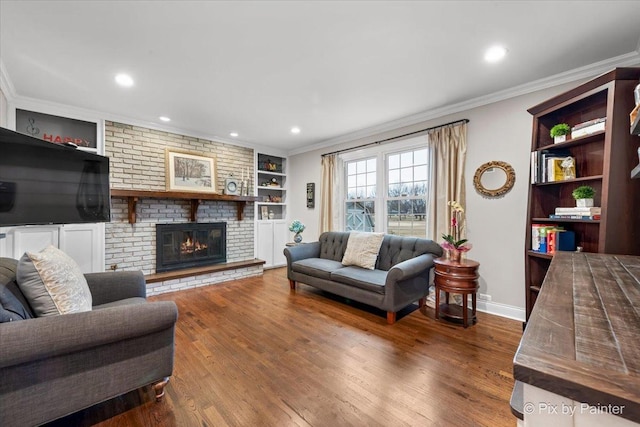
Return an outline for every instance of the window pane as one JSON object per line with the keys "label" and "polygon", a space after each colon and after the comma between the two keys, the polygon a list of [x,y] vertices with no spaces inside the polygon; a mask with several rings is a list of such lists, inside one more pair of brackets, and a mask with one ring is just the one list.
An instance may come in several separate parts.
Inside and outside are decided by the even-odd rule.
{"label": "window pane", "polygon": [[390,170],[389,173],[389,184],[395,184],[400,182],[400,174],[399,170]]}
{"label": "window pane", "polygon": [[427,192],[427,185],[426,181],[419,181],[414,184],[414,195],[419,196],[426,196]]}
{"label": "window pane", "polygon": [[366,184],[367,185],[369,186],[377,184],[376,183],[376,173],[374,172],[369,172],[371,173],[367,173]]}
{"label": "window pane", "polygon": [[366,175],[364,174],[360,174],[356,175],[356,185],[359,186],[365,186],[366,184]]}
{"label": "window pane", "polygon": [[402,184],[401,191],[401,196],[408,196],[413,194],[413,184],[411,183],[407,184]]}
{"label": "window pane", "polygon": [[423,166],[418,166],[414,167],[414,179],[415,181],[422,180],[427,180],[428,177],[427,172],[428,174],[427,166],[425,165]]}
{"label": "window pane", "polygon": [[426,149],[420,149],[422,150],[418,150],[414,151],[414,164],[427,164],[428,160],[428,150]]}
{"label": "window pane", "polygon": [[413,168],[409,167],[407,168],[402,168],[401,171],[401,183],[405,183],[413,181]]}
{"label": "window pane", "polygon": [[358,174],[365,173],[366,171],[366,161],[359,161],[356,163],[357,167],[357,172]]}
{"label": "window pane", "polygon": [[370,172],[375,172],[376,170],[376,158],[367,160],[367,171]]}
{"label": "window pane", "polygon": [[353,199],[357,196],[356,195],[355,189],[349,189],[347,193],[347,198],[349,199]]}
{"label": "window pane", "polygon": [[388,158],[388,165],[389,169],[398,169],[400,166],[400,156],[397,154],[393,154],[395,155],[390,155]]}
{"label": "window pane", "polygon": [[369,198],[375,198],[376,193],[375,190],[376,187],[374,186],[368,186],[366,189],[366,197]]}
{"label": "window pane", "polygon": [[347,179],[347,186],[348,188],[355,187],[356,183],[356,176],[354,175],[349,175]]}
{"label": "window pane", "polygon": [[355,162],[351,162],[347,164],[347,174],[350,175],[354,175],[356,172],[356,166]]}
{"label": "window pane", "polygon": [[407,152],[401,154],[401,167],[405,167],[413,165],[413,152]]}

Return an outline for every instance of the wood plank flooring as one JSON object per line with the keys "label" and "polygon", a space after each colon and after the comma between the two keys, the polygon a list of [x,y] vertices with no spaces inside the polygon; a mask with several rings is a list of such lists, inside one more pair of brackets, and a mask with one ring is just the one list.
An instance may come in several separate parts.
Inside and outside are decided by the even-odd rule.
{"label": "wood plank flooring", "polygon": [[175,368],[163,402],[155,403],[150,387],[129,393],[54,422],[51,426],[88,425],[111,426],[416,426],[515,426],[515,417],[510,413],[509,400],[513,384],[512,360],[521,336],[522,323],[478,312],[478,324],[465,329],[458,325],[434,320],[434,309],[412,307],[399,314],[395,325],[386,325],[386,313],[327,294],[303,284],[294,292],[290,292],[285,269],[266,270],[264,276],[152,297],[151,300],[175,300],[179,309],[176,337]]}

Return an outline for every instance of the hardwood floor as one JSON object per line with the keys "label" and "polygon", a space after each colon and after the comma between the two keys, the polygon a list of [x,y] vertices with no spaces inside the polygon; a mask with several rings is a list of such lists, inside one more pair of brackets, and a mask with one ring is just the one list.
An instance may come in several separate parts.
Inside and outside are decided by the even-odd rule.
{"label": "hardwood floor", "polygon": [[129,393],[57,421],[52,425],[148,426],[439,426],[515,426],[515,417],[510,413],[509,400],[513,384],[512,360],[521,336],[522,323],[478,312],[478,323],[468,328],[434,319],[434,309],[415,306],[398,314],[396,325],[386,325],[386,313],[327,294],[301,283],[295,293],[290,292],[285,269],[267,270],[264,276],[153,297],[150,300],[175,300],[179,309],[176,337],[175,368],[163,401],[157,404],[149,387]]}

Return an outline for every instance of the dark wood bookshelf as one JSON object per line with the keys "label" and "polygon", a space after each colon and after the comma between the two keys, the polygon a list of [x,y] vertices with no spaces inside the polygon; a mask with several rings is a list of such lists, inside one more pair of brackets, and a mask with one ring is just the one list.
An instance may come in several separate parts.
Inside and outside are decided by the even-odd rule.
{"label": "dark wood bookshelf", "polygon": [[[637,149],[640,138],[629,133],[629,113],[635,106],[633,91],[640,77],[640,68],[617,68],[529,109],[533,117],[531,151],[546,152],[562,151],[563,156],[566,152],[575,159],[576,179],[531,184],[529,188],[525,244],[525,280],[526,316],[528,320],[553,256],[532,251],[532,223],[562,224],[564,229],[575,233],[576,245],[583,247],[584,252],[640,255],[640,224],[637,220],[640,215],[640,180],[632,180],[628,174],[638,162]],[[557,219],[547,217],[555,212],[555,208],[576,206],[571,192],[580,185],[591,185],[595,190],[594,205],[602,208],[601,220]],[[567,123],[572,127],[585,122],[606,117],[605,130],[555,144],[549,133],[551,128],[558,123]]]}

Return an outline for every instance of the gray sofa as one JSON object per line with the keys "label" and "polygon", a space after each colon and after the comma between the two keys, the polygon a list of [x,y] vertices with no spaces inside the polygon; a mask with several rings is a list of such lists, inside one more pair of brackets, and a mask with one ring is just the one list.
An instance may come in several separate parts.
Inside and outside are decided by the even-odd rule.
{"label": "gray sofa", "polygon": [[17,260],[0,257],[0,296],[3,303],[2,314],[7,321],[0,324],[0,426],[25,426],[38,425],[61,417],[149,384],[154,384],[156,399],[160,399],[173,368],[174,346],[174,329],[177,318],[177,308],[174,302],[147,302],[144,276],[139,272],[113,272],[85,274],[92,295],[93,307],[91,311],[20,320],[20,316],[32,317],[33,313],[16,284]]}
{"label": "gray sofa", "polygon": [[287,273],[291,289],[295,290],[297,281],[349,299],[379,308],[387,312],[387,322],[392,325],[396,319],[396,312],[416,301],[423,307],[432,279],[430,273],[434,264],[433,259],[442,256],[443,250],[438,244],[431,240],[390,235],[385,235],[378,255],[374,271],[354,266],[343,266],[341,262],[346,249],[349,236],[349,232],[325,232],[319,236],[319,241],[285,248],[284,253],[287,260]]}

